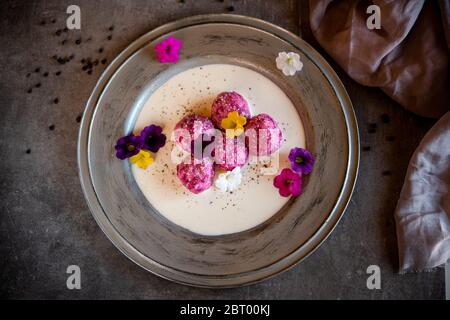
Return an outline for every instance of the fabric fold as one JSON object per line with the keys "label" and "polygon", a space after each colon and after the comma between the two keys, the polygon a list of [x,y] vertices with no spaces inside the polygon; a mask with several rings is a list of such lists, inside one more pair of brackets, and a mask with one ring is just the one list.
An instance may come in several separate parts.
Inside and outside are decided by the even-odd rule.
{"label": "fabric fold", "polygon": [[[350,0],[346,1],[330,0],[310,0],[310,23],[312,32],[319,43],[338,64],[346,71],[349,76],[362,85],[379,87],[386,93],[405,108],[419,115],[437,118],[443,116],[424,138],[411,159],[408,170],[395,213],[401,272],[416,271],[427,271],[446,262],[450,257],[450,83],[449,75],[450,29],[450,3],[446,0],[435,1],[415,0]],[[368,5],[376,4],[380,9],[381,17],[381,29],[370,30],[367,26],[367,20],[371,14],[367,12]]]}
{"label": "fabric fold", "polygon": [[[379,87],[387,94],[407,109],[420,115],[428,117],[440,117],[450,109],[449,53],[444,31],[444,26],[447,20],[442,21],[439,7],[435,1],[413,0],[376,0],[372,1],[352,0],[347,1],[325,0],[310,0],[310,21],[312,32],[319,43],[331,56],[355,81],[367,86]],[[381,29],[368,30],[367,19],[371,15],[365,12],[371,3],[380,7]]]}
{"label": "fabric fold", "polygon": [[410,162],[395,214],[399,254],[400,272],[418,271],[430,269],[445,263],[450,257],[450,111],[440,119],[426,135],[415,152]]}

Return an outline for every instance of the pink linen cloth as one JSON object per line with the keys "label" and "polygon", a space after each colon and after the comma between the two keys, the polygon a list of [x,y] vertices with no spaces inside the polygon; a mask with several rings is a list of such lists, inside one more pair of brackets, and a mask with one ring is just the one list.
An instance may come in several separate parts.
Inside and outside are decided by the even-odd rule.
{"label": "pink linen cloth", "polygon": [[[419,271],[436,267],[446,262],[450,257],[450,115],[450,108],[449,52],[450,46],[450,1],[446,0],[435,1],[413,0],[375,0],[371,1],[357,0],[310,0],[310,23],[312,32],[319,43],[328,53],[353,79],[361,84],[380,88],[405,108],[422,116],[431,117],[443,117],[427,134],[411,159],[399,202],[395,213],[399,251],[400,272]],[[366,11],[371,4],[379,5],[381,16],[381,29],[369,30],[366,23],[369,15]]]}

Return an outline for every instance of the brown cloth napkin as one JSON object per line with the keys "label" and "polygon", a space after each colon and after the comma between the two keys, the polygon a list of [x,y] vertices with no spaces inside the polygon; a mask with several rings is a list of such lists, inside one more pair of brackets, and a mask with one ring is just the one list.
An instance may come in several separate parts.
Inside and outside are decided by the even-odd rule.
{"label": "brown cloth napkin", "polygon": [[410,161],[406,178],[395,213],[400,262],[400,268],[402,272],[427,270],[445,263],[450,257],[450,112],[447,112],[433,127],[425,136]]}
{"label": "brown cloth napkin", "polygon": [[[420,115],[430,117],[439,117],[450,110],[449,54],[450,48],[450,1],[398,0],[375,0],[371,1],[353,0],[310,0],[310,22],[312,31],[318,42],[353,79],[364,85],[378,87],[407,109]],[[400,272],[429,270],[446,262],[450,257],[450,111],[427,134],[412,157],[395,214],[399,250]],[[378,5],[381,13],[381,29],[369,30],[366,23],[370,14],[366,13],[367,7],[373,4]]]}
{"label": "brown cloth napkin", "polygon": [[[351,0],[310,0],[310,22],[312,31],[318,42],[354,80],[364,85],[379,87],[392,98],[411,111],[426,117],[440,117],[450,109],[449,52],[446,39],[449,35],[450,16],[449,1],[399,0],[375,0],[371,1]],[[366,11],[370,4],[378,5],[381,13],[381,29],[368,30],[366,22],[370,15]]]}

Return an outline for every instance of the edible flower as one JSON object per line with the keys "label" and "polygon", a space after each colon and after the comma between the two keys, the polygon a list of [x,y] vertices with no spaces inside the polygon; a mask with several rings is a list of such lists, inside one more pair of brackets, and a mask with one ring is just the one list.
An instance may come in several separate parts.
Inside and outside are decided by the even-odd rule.
{"label": "edible flower", "polygon": [[162,128],[159,126],[155,125],[151,125],[146,127],[142,130],[140,135],[142,140],[143,146],[143,148],[155,153],[158,152],[159,149],[165,145],[166,141],[166,137],[162,132]]}
{"label": "edible flower", "polygon": [[313,167],[315,160],[314,156],[308,151],[302,148],[296,148],[291,148],[288,158],[291,164],[292,169],[296,172],[306,175],[312,172]]}
{"label": "edible flower", "polygon": [[300,58],[299,54],[292,52],[287,53],[285,52],[280,52],[277,57],[276,60],[276,65],[278,69],[282,71],[284,75],[289,76],[293,76],[297,71],[301,71],[302,67],[303,69],[303,64],[300,60]]}
{"label": "edible flower", "polygon": [[233,111],[228,113],[228,117],[221,120],[221,124],[222,128],[226,130],[226,134],[227,138],[233,138],[240,135],[244,132],[244,126],[247,122],[247,120],[245,116],[240,115],[237,111]]}
{"label": "edible flower", "polygon": [[140,150],[139,153],[131,157],[130,156],[130,161],[134,164],[136,164],[139,168],[144,169],[145,169],[154,162],[154,158],[152,157],[151,156],[150,152],[149,152],[145,150]]}
{"label": "edible flower", "polygon": [[159,43],[155,46],[155,51],[157,55],[158,59],[159,62],[164,63],[177,62],[179,59],[179,50],[181,49],[182,45],[182,41],[173,37],[174,36],[171,36]]}
{"label": "edible flower", "polygon": [[140,136],[136,136],[132,134],[123,137],[119,139],[118,140],[115,146],[116,153],[116,157],[122,160],[133,156],[137,154],[138,154],[142,147],[142,141]]}
{"label": "edible flower", "polygon": [[215,186],[222,192],[224,193],[228,191],[233,191],[240,185],[242,178],[241,168],[240,167],[236,167],[231,171],[224,172],[219,174],[218,177],[215,182]]}
{"label": "edible flower", "polygon": [[274,178],[274,186],[279,189],[279,194],[284,197],[292,196],[296,197],[300,195],[302,191],[302,182],[301,175],[295,172],[288,168],[284,168],[279,175]]}

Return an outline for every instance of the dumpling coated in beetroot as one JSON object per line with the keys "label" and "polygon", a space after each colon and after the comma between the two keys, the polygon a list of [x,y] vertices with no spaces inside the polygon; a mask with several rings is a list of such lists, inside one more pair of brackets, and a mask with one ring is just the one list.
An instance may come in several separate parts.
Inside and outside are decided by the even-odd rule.
{"label": "dumpling coated in beetroot", "polygon": [[192,114],[193,115],[188,115],[181,119],[176,125],[174,129],[174,135],[175,141],[181,148],[187,152],[191,152],[192,142],[198,138],[203,134],[214,132],[214,126],[210,119],[202,115]]}
{"label": "dumpling coated in beetroot", "polygon": [[250,119],[245,127],[247,139],[247,146],[248,146],[250,155],[266,156],[271,154],[278,150],[281,147],[283,139],[282,131],[275,120],[270,116],[266,114],[260,114]]}
{"label": "dumpling coated in beetroot", "polygon": [[241,167],[247,163],[248,157],[248,150],[245,141],[244,137],[227,138],[224,135],[223,143],[217,143],[214,150],[216,163],[222,170],[226,171],[230,171],[237,167]]}
{"label": "dumpling coated in beetroot", "polygon": [[200,160],[192,158],[190,163],[183,162],[177,165],[177,176],[185,187],[190,191],[195,194],[200,193],[208,189],[212,186],[214,177],[214,162],[208,158],[204,158]]}
{"label": "dumpling coated in beetroot", "polygon": [[249,107],[247,101],[237,92],[232,91],[230,92],[223,92],[218,95],[214,101],[212,105],[211,112],[211,118],[213,122],[217,128],[222,128],[221,123],[222,119],[227,118],[229,113],[235,111],[244,116],[248,119],[250,119],[251,115]]}

